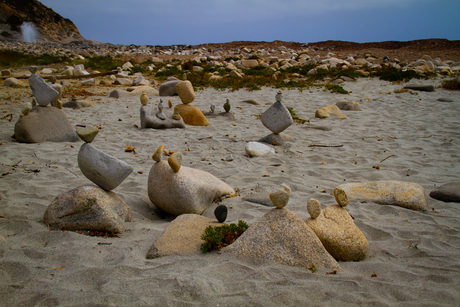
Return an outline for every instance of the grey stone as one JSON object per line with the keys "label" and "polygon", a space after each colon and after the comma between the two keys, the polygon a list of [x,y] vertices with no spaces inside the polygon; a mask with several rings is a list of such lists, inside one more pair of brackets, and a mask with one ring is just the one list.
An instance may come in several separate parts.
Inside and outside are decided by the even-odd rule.
{"label": "grey stone", "polygon": [[310,218],[305,221],[309,227],[313,230],[321,241],[326,250],[338,261],[359,261],[365,259],[369,250],[369,243],[364,235],[355,224],[349,213],[339,205],[333,205],[327,207],[321,211],[320,215],[316,218]]}
{"label": "grey stone", "polygon": [[181,81],[177,79],[175,80],[173,80],[167,81],[160,85],[159,90],[159,95],[162,96],[173,96],[178,95],[176,88],[176,84],[180,83]]}
{"label": "grey stone", "polygon": [[261,105],[261,103],[254,99],[248,99],[241,101],[243,102],[254,105]]}
{"label": "grey stone", "polygon": [[450,182],[452,183],[447,183],[442,185],[431,191],[429,195],[433,198],[441,201],[448,202],[460,202],[460,182]]}
{"label": "grey stone", "polygon": [[261,120],[265,127],[274,133],[279,133],[283,131],[291,125],[293,124],[293,119],[289,111],[284,104],[280,102],[276,102],[266,110],[261,116]]}
{"label": "grey stone", "polygon": [[109,93],[109,97],[114,98],[123,98],[135,96],[138,94],[136,93],[135,93],[120,89],[116,89]]}
{"label": "grey stone", "polygon": [[420,91],[424,91],[431,92],[435,91],[435,89],[434,85],[421,85],[413,84],[409,84],[405,86],[404,85],[404,89],[408,89]]}
{"label": "grey stone", "polygon": [[275,150],[269,146],[262,143],[256,142],[249,142],[245,147],[245,151],[248,156],[251,157],[256,157],[265,155],[271,153],[275,153]]}
{"label": "grey stone", "polygon": [[23,143],[38,143],[47,141],[56,142],[74,142],[80,140],[73,127],[68,120],[64,112],[60,109],[49,106],[48,107],[34,106],[27,115],[23,116],[16,122],[14,130],[16,141]]}
{"label": "grey stone", "polygon": [[91,78],[87,79],[83,81],[81,81],[81,84],[84,85],[93,85],[95,84],[95,80],[94,78]]}
{"label": "grey stone", "polygon": [[231,187],[219,179],[209,173],[203,171],[182,166],[177,173],[172,170],[167,161],[155,162],[150,171],[148,181],[148,195],[152,203],[160,209],[176,216],[182,214],[191,213],[200,214],[206,210],[214,200],[222,196],[236,193]]}
{"label": "grey stone", "polygon": [[327,268],[341,271],[341,268],[334,258],[328,253],[317,236],[298,215],[286,209],[278,209],[276,208],[271,210],[253,224],[232,244],[222,249],[222,252],[236,254],[249,257],[266,259],[292,266],[300,266],[310,268],[313,266],[319,269]]}
{"label": "grey stone", "polygon": [[332,129],[332,127],[328,126],[319,125],[313,124],[309,124],[304,127],[305,128],[318,130],[327,131],[331,131]]}
{"label": "grey stone", "polygon": [[208,226],[221,226],[221,224],[212,219],[195,214],[184,214],[175,218],[166,228],[160,236],[149,249],[146,258],[148,259],[152,259],[164,256],[175,255],[188,255],[201,253],[201,246],[205,241],[200,238]]}
{"label": "grey stone", "polygon": [[443,98],[438,98],[437,101],[444,102],[453,102],[453,100],[449,98],[447,98],[441,97]]}
{"label": "grey stone", "polygon": [[87,100],[77,100],[73,98],[71,100],[66,102],[62,104],[63,107],[77,109],[88,107],[91,107],[96,105],[95,102]]}
{"label": "grey stone", "polygon": [[37,99],[37,103],[41,106],[46,106],[55,98],[59,95],[58,91],[57,91],[47,84],[44,79],[39,76],[35,74],[32,74],[29,78],[29,84],[33,94],[36,98]]}
{"label": "grey stone", "polygon": [[90,180],[105,190],[109,191],[114,189],[132,172],[133,167],[127,163],[103,152],[99,150],[89,143],[85,143],[80,148],[78,155],[78,164],[83,174]]}
{"label": "grey stone", "polygon": [[165,119],[163,120],[157,117],[156,114],[157,110],[153,109],[150,105],[141,106],[140,113],[141,129],[148,128],[158,129],[181,128],[186,128],[185,124],[182,118],[176,119],[173,118],[174,111],[170,108],[163,108],[163,112]]}
{"label": "grey stone", "polygon": [[116,85],[131,85],[133,84],[131,80],[126,78],[116,78],[116,79],[113,84]]}
{"label": "grey stone", "polygon": [[413,210],[426,211],[427,207],[425,192],[422,186],[416,183],[396,181],[385,180],[383,181],[378,181],[358,183],[350,183],[337,186],[346,192],[348,199],[352,199],[370,201],[384,205],[393,205]]}
{"label": "grey stone", "polygon": [[336,106],[341,110],[357,111],[361,111],[360,104],[357,102],[353,101],[341,100],[336,103]]}
{"label": "grey stone", "polygon": [[12,77],[5,79],[4,83],[3,81],[3,86],[6,87],[16,87],[23,88],[27,86],[21,82],[21,81],[16,78]]}
{"label": "grey stone", "polygon": [[58,94],[54,99],[50,101],[51,106],[58,107],[60,103],[57,101],[62,99],[62,85],[58,84],[51,84],[50,86],[58,92]]}
{"label": "grey stone", "polygon": [[278,145],[283,145],[287,142],[291,142],[295,140],[295,138],[287,134],[281,133],[274,133],[262,138],[257,142],[259,142],[266,143],[277,146]]}
{"label": "grey stone", "polygon": [[149,86],[150,84],[151,83],[142,76],[138,76],[140,77],[136,77],[133,81],[133,83],[132,81],[133,86]]}
{"label": "grey stone", "polygon": [[55,229],[66,230],[89,230],[113,233],[122,233],[125,229],[124,222],[132,220],[132,213],[128,206],[116,193],[105,191],[98,187],[85,185],[63,193],[57,196],[46,209],[43,220],[45,224]]}

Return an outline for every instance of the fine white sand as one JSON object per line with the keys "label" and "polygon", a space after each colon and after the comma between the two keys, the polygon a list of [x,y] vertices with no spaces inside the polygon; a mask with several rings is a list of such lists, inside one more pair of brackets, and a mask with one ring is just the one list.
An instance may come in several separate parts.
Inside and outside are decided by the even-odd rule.
{"label": "fine white sand", "polygon": [[[257,118],[274,101],[277,89],[267,88],[252,92],[244,90],[232,92],[209,89],[196,92],[195,106],[207,112],[212,102],[220,112],[227,97],[230,101],[236,121],[211,117],[209,126],[167,130],[139,129],[139,97],[120,99],[97,96],[86,98],[97,102],[97,106],[81,110],[63,109],[73,125],[97,125],[103,127],[93,142],[94,146],[132,165],[135,171],[115,190],[133,210],[133,222],[125,224],[126,230],[119,238],[92,237],[68,231],[49,231],[42,221],[45,209],[58,194],[91,182],[83,176],[77,165],[77,154],[82,142],[62,143],[20,144],[10,137],[23,104],[31,99],[29,95],[0,105],[3,116],[12,112],[14,121],[0,121],[0,198],[0,234],[5,240],[0,245],[0,306],[277,306],[452,306],[460,303],[460,206],[456,203],[446,203],[429,198],[429,192],[441,184],[460,180],[460,93],[441,89],[428,93],[381,93],[400,89],[404,85],[364,78],[343,85],[350,95],[333,94],[317,88],[283,91],[285,105],[293,108],[300,118],[310,119],[311,125],[331,126],[331,131],[316,130],[296,123],[283,132],[297,139],[283,147],[275,147],[277,154],[254,158],[245,156],[245,145],[271,133]],[[333,275],[312,272],[303,267],[291,267],[269,261],[216,253],[166,257],[149,260],[144,258],[151,245],[174,218],[156,209],[147,197],[147,180],[149,171],[154,162],[150,157],[161,144],[167,150],[183,152],[183,165],[209,172],[240,191],[241,196],[222,200],[229,208],[228,223],[243,219],[250,225],[272,208],[242,200],[248,196],[267,198],[269,193],[285,182],[293,191],[287,208],[304,219],[309,218],[305,205],[311,197],[320,200],[323,208],[336,202],[329,192],[341,183],[386,180],[416,182],[424,187],[429,209],[427,213],[351,200],[346,208],[369,241],[370,249],[368,258],[360,262],[340,262],[343,272]],[[348,119],[315,119],[315,110],[344,99],[361,103],[362,112],[343,111]],[[241,102],[250,97],[264,104],[257,106]],[[440,78],[417,83],[440,85]],[[214,204],[203,215],[213,218]],[[123,151],[127,145],[135,147],[135,153]],[[344,145],[340,147],[313,147],[309,145]],[[2,88],[0,96],[7,96],[11,90]],[[440,97],[449,98],[454,102],[437,102]],[[174,104],[179,103],[179,97],[170,97]],[[151,97],[151,103],[158,103],[159,97]],[[231,153],[234,161],[223,161]],[[30,93],[29,88],[20,91]]]}

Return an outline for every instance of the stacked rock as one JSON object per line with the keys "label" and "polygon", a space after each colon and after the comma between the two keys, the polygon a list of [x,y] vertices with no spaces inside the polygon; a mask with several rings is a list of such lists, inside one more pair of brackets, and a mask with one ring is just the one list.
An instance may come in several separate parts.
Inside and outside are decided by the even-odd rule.
{"label": "stacked rock", "polygon": [[[22,115],[15,126],[15,137],[18,142],[31,143],[35,143],[47,141],[59,142],[78,141],[79,139],[74,129],[68,120],[64,112],[61,110],[62,104],[58,97],[60,93],[42,79],[39,75],[35,74],[37,70],[37,66],[32,66],[28,69],[33,73],[29,78],[29,83],[35,99],[33,100],[36,105],[26,105],[22,110]],[[55,107],[47,106],[51,103]]]}
{"label": "stacked rock", "polygon": [[272,202],[275,206],[276,208],[281,209],[285,207],[289,201],[291,190],[288,186],[283,183],[280,186],[277,190],[269,194],[269,197]]}
{"label": "stacked rock", "polygon": [[148,195],[152,203],[160,209],[176,216],[189,213],[196,214],[201,214],[211,205],[214,200],[226,195],[231,195],[235,194],[234,189],[209,173],[187,167],[181,165],[182,161],[182,154],[179,152],[175,152],[170,155],[167,162],[161,159],[165,148],[162,144],[152,156],[152,159],[157,162],[152,166],[149,174],[148,183]]}
{"label": "stacked rock", "polygon": [[175,107],[174,110],[172,104],[169,100],[168,107],[165,108],[161,99],[156,108],[152,109],[148,104],[149,97],[143,92],[140,97],[140,101],[142,105],[140,109],[140,113],[141,129],[150,128],[158,129],[179,128],[185,128],[185,124],[182,118],[176,114]]}
{"label": "stacked rock", "polygon": [[123,161],[115,158],[100,151],[90,144],[97,134],[99,129],[91,127],[90,128],[78,129],[77,134],[86,143],[82,145],[78,154],[78,164],[83,174],[90,180],[98,186],[88,185],[81,186],[58,195],[48,207],[45,212],[44,221],[47,225],[55,229],[72,230],[100,231],[114,233],[121,233],[125,230],[124,221],[131,221],[132,215],[130,208],[117,194],[110,191],[119,185],[133,170],[132,166]]}
{"label": "stacked rock", "polygon": [[348,206],[348,198],[344,190],[336,188],[333,193],[337,202],[340,205],[332,205],[327,207],[321,211],[321,203],[315,199],[310,199],[307,203],[307,209],[311,217],[306,220],[307,225],[314,231],[326,249],[336,260],[349,261],[357,261],[365,259],[368,253],[369,248],[369,244],[366,238],[356,225],[348,212],[343,207]]}
{"label": "stacked rock", "polygon": [[262,114],[261,119],[262,123],[273,133],[259,140],[261,142],[268,143],[274,145],[283,145],[285,141],[292,141],[295,139],[293,137],[286,134],[280,133],[293,124],[293,119],[289,111],[286,107],[282,102],[282,94],[280,90],[276,95],[276,102],[271,106]]}
{"label": "stacked rock", "polygon": [[179,82],[175,85],[177,93],[179,96],[183,104],[179,104],[177,107],[180,114],[183,119],[185,124],[196,126],[208,126],[209,122],[202,112],[197,108],[190,104],[195,100],[195,94],[192,83],[187,80]]}
{"label": "stacked rock", "polygon": [[234,114],[230,112],[231,107],[230,100],[228,99],[226,99],[226,101],[223,106],[223,107],[225,111],[217,113],[216,110],[216,106],[213,104],[210,105],[210,112],[203,112],[204,115],[208,118],[223,117],[231,120],[235,120]]}

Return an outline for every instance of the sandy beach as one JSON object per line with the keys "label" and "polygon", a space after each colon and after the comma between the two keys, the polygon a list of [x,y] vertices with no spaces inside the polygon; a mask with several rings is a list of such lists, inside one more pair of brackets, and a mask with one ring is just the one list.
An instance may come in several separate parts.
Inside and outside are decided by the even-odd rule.
{"label": "sandy beach", "polygon": [[[433,92],[393,92],[405,86],[373,78],[362,78],[341,84],[349,95],[334,94],[315,87],[304,90],[283,90],[283,102],[309,123],[294,124],[284,131],[296,139],[284,146],[274,146],[275,154],[251,158],[245,154],[245,145],[271,133],[258,118],[274,101],[277,89],[264,87],[259,91],[220,91],[212,89],[198,90],[193,105],[206,112],[213,103],[219,113],[226,99],[230,100],[236,121],[210,117],[208,127],[188,126],[184,129],[139,129],[139,97],[111,99],[107,94],[116,87],[98,88],[100,95],[86,98],[96,102],[96,106],[82,109],[63,109],[72,125],[97,126],[101,128],[93,143],[95,147],[132,165],[134,172],[114,190],[132,209],[133,221],[125,224],[126,231],[118,237],[93,237],[69,231],[49,230],[43,222],[44,211],[57,195],[90,182],[81,172],[77,163],[77,153],[83,142],[23,144],[11,138],[23,104],[31,100],[31,89],[1,89],[0,97],[13,96],[12,100],[0,105],[2,117],[11,113],[14,120],[2,119],[0,123],[0,234],[5,240],[0,243],[0,306],[451,306],[458,305],[460,300],[460,208],[458,204],[439,201],[430,197],[428,192],[445,183],[460,181],[460,92],[438,88]],[[338,262],[344,271],[335,274],[313,273],[305,267],[293,267],[266,260],[248,258],[216,252],[183,256],[169,256],[148,260],[146,255],[150,247],[175,217],[156,209],[147,196],[147,177],[154,162],[151,156],[161,144],[169,151],[181,151],[183,165],[209,172],[238,191],[241,196],[224,199],[221,203],[229,207],[228,224],[242,219],[250,225],[273,208],[243,200],[247,197],[267,198],[283,182],[293,190],[287,208],[306,220],[309,216],[305,205],[310,198],[319,199],[323,208],[336,203],[330,192],[341,183],[393,180],[419,183],[425,190],[429,211],[424,213],[402,208],[352,200],[346,208],[370,243],[369,256],[361,262]],[[347,119],[317,119],[314,115],[317,109],[345,99],[359,102],[363,111],[343,111]],[[441,85],[441,77],[427,80],[415,80],[410,83]],[[213,219],[215,203],[202,214]],[[178,96],[164,98],[176,104],[181,103]],[[241,101],[256,99],[262,105],[252,105]],[[317,130],[313,126],[329,126],[331,131]],[[159,97],[150,96],[150,104],[159,103]],[[127,145],[135,147],[135,152],[124,152]],[[438,98],[449,98],[452,102],[441,102]],[[231,153],[233,161],[225,161]]]}

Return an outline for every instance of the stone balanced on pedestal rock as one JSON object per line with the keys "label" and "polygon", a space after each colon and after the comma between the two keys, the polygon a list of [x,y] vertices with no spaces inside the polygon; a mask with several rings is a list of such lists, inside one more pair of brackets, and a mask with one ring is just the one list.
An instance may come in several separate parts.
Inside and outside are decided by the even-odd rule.
{"label": "stone balanced on pedestal rock", "polygon": [[89,127],[91,128],[86,128],[77,130],[78,134],[85,143],[81,147],[78,154],[78,164],[83,174],[90,180],[106,191],[110,191],[116,188],[132,171],[133,167],[127,163],[102,152],[90,144],[98,132],[97,128]]}
{"label": "stone balanced on pedestal rock", "polygon": [[208,126],[209,122],[202,112],[197,108],[191,105],[195,98],[195,93],[192,85],[190,81],[186,80],[180,82],[175,85],[177,92],[180,98],[183,103],[176,106],[185,124],[196,126]]}
{"label": "stone balanced on pedestal rock", "polygon": [[187,167],[181,165],[182,156],[179,152],[175,152],[169,157],[168,162],[162,160],[163,146],[159,147],[152,157],[156,162],[152,167],[149,174],[148,183],[148,195],[152,203],[157,207],[169,213],[177,216],[188,213],[201,214],[211,205],[213,201],[223,196],[235,194],[234,189],[209,173]]}
{"label": "stone balanced on pedestal rock", "polygon": [[287,185],[283,184],[281,184],[280,188],[273,192],[269,194],[269,197],[272,202],[275,206],[276,208],[281,209],[285,207],[289,201],[291,190]]}
{"label": "stone balanced on pedestal rock", "polygon": [[262,123],[273,133],[259,140],[261,142],[268,143],[274,145],[283,145],[285,141],[292,141],[295,139],[293,137],[286,134],[280,133],[293,124],[293,119],[289,111],[286,107],[282,102],[282,93],[279,91],[276,96],[276,102],[271,106],[262,114],[261,119]]}
{"label": "stone balanced on pedestal rock", "polygon": [[40,106],[45,107],[54,99],[59,95],[59,92],[54,89],[44,81],[45,80],[35,73],[37,70],[37,66],[33,66],[28,69],[33,73],[29,78],[29,84],[33,94],[37,98],[37,102]]}
{"label": "stone balanced on pedestal rock", "polygon": [[157,129],[180,128],[185,128],[185,124],[181,117],[175,114],[175,111],[172,107],[172,103],[168,103],[169,107],[164,107],[161,98],[158,106],[155,110],[151,108],[148,104],[148,96],[144,93],[142,93],[140,99],[142,105],[140,109],[140,113],[141,129],[150,128]]}

